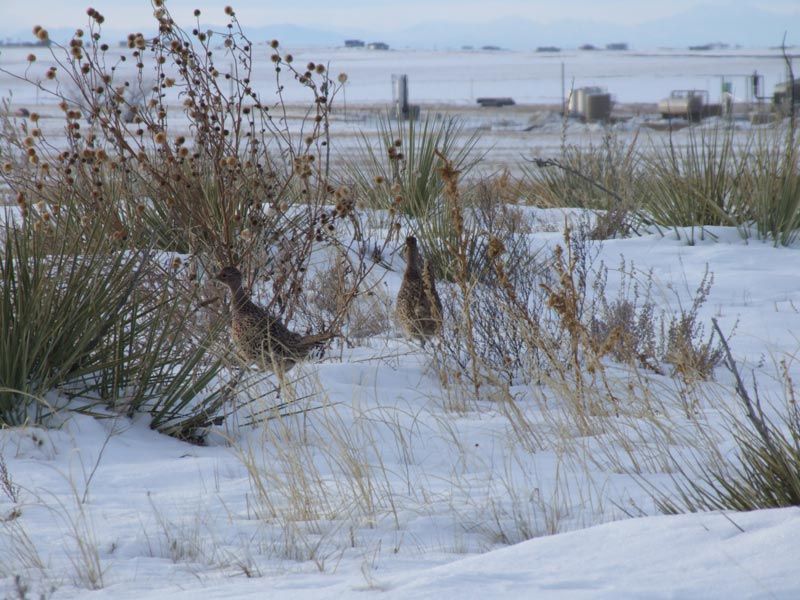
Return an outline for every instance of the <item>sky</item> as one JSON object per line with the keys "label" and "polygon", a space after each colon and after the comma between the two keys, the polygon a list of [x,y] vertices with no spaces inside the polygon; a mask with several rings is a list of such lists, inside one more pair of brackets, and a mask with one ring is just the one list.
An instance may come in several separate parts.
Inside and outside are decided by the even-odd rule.
{"label": "sky", "polygon": [[[369,29],[375,31],[387,31],[431,21],[452,21],[477,24],[489,20],[521,18],[542,22],[579,18],[628,25],[633,25],[678,14],[699,6],[718,5],[725,8],[750,7],[800,17],[800,3],[795,0],[670,0],[666,2],[643,2],[639,0],[572,0],[568,2],[554,2],[550,0],[386,0],[303,0],[301,10],[295,2],[268,0],[238,0],[220,1],[198,0],[169,0],[168,5],[179,22],[185,22],[195,7],[203,10],[202,21],[209,24],[225,22],[223,7],[229,3],[234,6],[241,21],[250,26],[289,23],[311,27],[333,29]],[[110,26],[121,28],[145,27],[152,22],[149,0],[0,0],[0,12],[3,16],[0,30],[7,31],[25,29],[39,23],[47,27],[81,26],[86,22],[85,9],[91,5],[105,15]]]}

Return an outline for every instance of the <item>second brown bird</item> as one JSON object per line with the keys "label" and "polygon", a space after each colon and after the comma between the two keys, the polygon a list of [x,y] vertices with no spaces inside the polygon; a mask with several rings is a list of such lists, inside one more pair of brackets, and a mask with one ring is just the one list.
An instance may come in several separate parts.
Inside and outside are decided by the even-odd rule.
{"label": "second brown bird", "polygon": [[428,262],[422,257],[415,236],[410,236],[406,238],[404,251],[406,267],[396,303],[396,318],[403,332],[408,338],[420,340],[424,348],[426,340],[440,333],[442,326],[442,304],[436,289],[434,276]]}

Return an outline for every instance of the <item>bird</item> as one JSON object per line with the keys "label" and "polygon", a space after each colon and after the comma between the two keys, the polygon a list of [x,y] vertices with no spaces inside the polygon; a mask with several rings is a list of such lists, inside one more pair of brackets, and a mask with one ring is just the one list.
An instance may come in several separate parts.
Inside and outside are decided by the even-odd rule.
{"label": "bird", "polygon": [[416,237],[408,236],[405,242],[404,254],[406,262],[406,267],[396,303],[396,318],[406,337],[419,340],[424,348],[426,340],[441,333],[442,325],[442,305],[435,286],[435,280],[429,263],[421,256]]}
{"label": "bird", "polygon": [[332,331],[304,336],[290,330],[264,308],[252,302],[242,286],[242,275],[239,269],[234,266],[226,266],[217,274],[216,279],[227,285],[232,293],[232,314],[231,327],[232,337],[243,359],[251,363],[255,363],[265,370],[272,371],[280,375],[286,373],[299,361],[305,358],[311,350],[322,346],[335,335]]}

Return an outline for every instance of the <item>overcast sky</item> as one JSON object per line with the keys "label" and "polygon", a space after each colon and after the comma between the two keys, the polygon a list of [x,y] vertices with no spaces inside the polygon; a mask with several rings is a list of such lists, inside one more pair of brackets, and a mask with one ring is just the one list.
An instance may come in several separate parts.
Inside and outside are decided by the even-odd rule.
{"label": "overcast sky", "polygon": [[[227,4],[233,5],[243,23],[253,26],[289,23],[311,27],[333,29],[368,29],[376,31],[388,31],[428,21],[456,21],[477,23],[510,17],[520,17],[543,22],[561,19],[578,18],[632,25],[656,18],[674,15],[700,5],[718,5],[722,7],[750,7],[800,17],[800,2],[796,0],[599,0],[433,0],[238,0],[221,1],[200,0],[168,0],[168,5],[178,21],[185,23],[194,7],[203,10],[202,22],[211,24],[224,22],[223,8]],[[106,16],[108,26],[121,29],[143,27],[151,22],[149,0],[0,0],[0,27],[6,30],[25,28],[38,23],[48,27],[81,26],[86,22],[85,8],[92,5]]]}

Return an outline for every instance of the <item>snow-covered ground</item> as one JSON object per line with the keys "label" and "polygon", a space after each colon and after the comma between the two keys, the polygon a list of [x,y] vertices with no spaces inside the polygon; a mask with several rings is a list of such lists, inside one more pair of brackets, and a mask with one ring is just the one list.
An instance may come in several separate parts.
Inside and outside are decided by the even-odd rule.
{"label": "snow-covered ground", "polygon": [[[267,390],[210,434],[207,447],[190,445],[150,431],[145,419],[70,417],[58,429],[21,428],[0,430],[0,448],[14,493],[0,492],[0,591],[14,598],[16,573],[34,598],[39,591],[57,598],[366,598],[799,598],[800,508],[660,516],[642,480],[668,488],[670,476],[659,469],[658,448],[622,446],[624,426],[609,416],[592,417],[591,433],[576,427],[563,397],[536,384],[511,386],[508,399],[487,388],[476,399],[457,385],[443,386],[430,356],[390,331],[296,368],[298,405],[313,409],[250,427],[244,417],[277,401]],[[691,246],[684,235],[652,235],[602,242],[599,258],[610,268],[608,294],[615,296],[621,255],[639,276],[653,269],[655,301],[666,307],[689,302],[707,267],[715,281],[701,313],[704,322],[716,317],[724,331],[736,330],[730,344],[747,373],[756,376],[764,403],[779,399],[784,388],[776,375],[782,359],[795,382],[799,376],[800,294],[797,247],[782,248],[741,237],[735,229],[715,228]],[[720,367],[696,413],[723,438],[720,447],[727,450],[719,400],[736,410],[731,376]],[[529,236],[532,247],[557,243],[560,212],[530,211],[542,227]],[[688,389],[677,381],[654,374],[650,391],[666,409]],[[691,435],[679,434],[688,422],[663,415],[675,451],[697,448]],[[397,255],[383,282],[390,299],[399,287],[402,262]],[[628,457],[642,457],[637,477],[618,468]]]}
{"label": "snow-covered ground", "polygon": [[[616,51],[567,51],[556,53],[466,50],[462,51],[374,50],[337,48],[287,49],[301,65],[309,61],[327,64],[333,77],[346,72],[349,80],[332,105],[332,131],[334,135],[334,162],[348,157],[362,134],[373,140],[377,135],[377,118],[392,102],[392,75],[403,73],[409,76],[410,102],[422,105],[424,115],[449,114],[461,117],[467,134],[479,132],[478,150],[485,154],[484,171],[506,168],[517,172],[521,157],[557,155],[563,144],[599,145],[610,132],[624,143],[637,138],[641,147],[684,144],[687,134],[652,130],[642,125],[657,118],[655,104],[676,89],[707,89],[710,102],[719,102],[723,80],[731,84],[736,104],[749,107],[754,95],[748,78],[756,71],[763,77],[760,95],[769,99],[776,84],[786,79],[785,62],[779,49],[735,49],[691,52],[686,50]],[[63,122],[56,98],[5,73],[0,73],[0,98],[11,98],[11,109],[25,108],[42,114],[41,128],[52,144],[63,143]],[[625,119],[611,126],[573,122],[565,124],[558,112],[563,93],[588,85],[607,88],[616,104],[615,114]],[[0,68],[41,81],[53,61],[45,50],[34,50],[38,60],[30,66],[26,60],[32,49],[7,47],[0,52]],[[268,58],[272,50],[262,41],[255,52],[252,85],[266,103],[277,101],[274,67]],[[310,97],[304,87],[288,82],[281,95],[289,107],[289,126],[299,131]],[[176,88],[166,97],[170,108],[172,135],[186,135],[188,123],[181,115]],[[479,108],[474,99],[484,96],[509,96],[518,106],[497,108]],[[116,78],[133,74],[133,60],[117,64]],[[122,52],[113,42],[107,56],[107,65],[115,64]],[[751,126],[745,119],[734,124],[744,139]],[[706,121],[703,127],[719,127],[719,121]],[[69,97],[69,82],[62,89]]]}
{"label": "snow-covered ground", "polygon": [[[408,74],[411,103],[474,105],[476,98],[487,96],[511,96],[519,104],[558,104],[562,98],[562,63],[564,67],[564,86],[567,93],[571,87],[604,86],[619,103],[657,102],[676,89],[705,89],[713,102],[719,100],[723,80],[731,83],[736,101],[752,100],[752,89],[747,78],[756,72],[764,77],[761,95],[771,96],[774,85],[786,79],[785,62],[779,49],[737,49],[691,52],[687,50],[615,51],[565,51],[557,53],[541,53],[530,51],[449,51],[397,50],[383,51],[337,48],[286,48],[300,65],[310,61],[327,64],[334,75],[347,73],[346,102],[358,104],[385,104],[392,101],[392,74]],[[264,41],[255,46],[253,83],[267,102],[275,92],[275,74],[269,58],[272,51]],[[0,55],[0,65],[13,72],[25,71],[30,48],[5,48]],[[12,90],[18,103],[36,102],[36,90],[23,87],[5,75],[0,75],[0,95],[5,96]],[[46,52],[34,50],[38,60],[30,71],[43,77],[49,65]],[[284,90],[285,101],[292,103],[308,99],[301,88]],[[107,62],[112,65],[121,52],[112,39]],[[127,67],[123,63],[119,71],[122,75]]]}
{"label": "snow-covered ground", "polygon": [[[588,433],[573,423],[567,402],[547,386],[518,384],[501,393],[487,388],[476,398],[458,385],[443,385],[432,357],[389,331],[295,369],[298,404],[311,410],[249,426],[248,412],[261,412],[278,401],[268,387],[209,434],[207,446],[193,446],[152,432],[145,419],[69,417],[56,429],[23,428],[0,430],[0,452],[9,476],[0,476],[0,591],[6,597],[49,595],[59,598],[363,598],[800,598],[800,509],[660,516],[644,481],[669,489],[671,481],[657,441],[625,439],[624,427],[648,422],[634,415],[623,424],[597,416]],[[668,135],[643,129],[644,114],[610,127],[563,121],[552,109],[532,106],[560,102],[562,61],[568,86],[603,85],[621,102],[655,102],[674,89],[703,88],[715,99],[724,76],[740,101],[748,98],[745,77],[757,71],[765,76],[765,94],[784,77],[782,56],[775,50],[535,53],[531,52],[299,50],[295,60],[331,61],[331,72],[349,74],[341,108],[333,111],[334,153],[350,154],[358,134],[377,135],[376,112],[391,100],[391,74],[408,73],[412,102],[427,104],[430,111],[459,111],[469,131],[485,132],[478,149],[491,151],[484,166],[510,165],[523,156],[554,154],[563,143],[600,143],[610,130],[623,141],[641,135],[645,145]],[[655,300],[664,308],[686,306],[708,267],[715,281],[700,315],[705,323],[716,317],[748,375],[757,376],[763,401],[776,403],[783,393],[782,368],[797,382],[800,321],[799,247],[780,248],[740,236],[734,229],[714,228],[688,245],[689,233],[645,236],[603,242],[599,257],[610,268],[608,294],[615,298],[621,255],[640,280],[652,268]],[[737,410],[731,375],[718,367],[715,382],[703,384],[697,418],[718,435],[723,452],[734,451],[724,430],[725,406]],[[50,137],[63,125],[53,100],[0,73],[0,96],[43,114],[42,128]],[[671,414],[664,422],[676,455],[703,449],[687,420]],[[559,242],[562,214],[529,210],[539,227],[530,236],[531,249]],[[667,408],[692,392],[672,378],[652,375],[651,394]],[[397,252],[382,282],[388,312],[399,285],[402,263]],[[478,96],[511,96],[524,106],[488,111],[470,107]],[[266,94],[274,83],[266,47],[261,46],[255,79]],[[28,49],[3,49],[0,67],[24,72]],[[41,55],[31,70],[44,73],[49,63]],[[287,102],[303,102],[290,85]]]}

